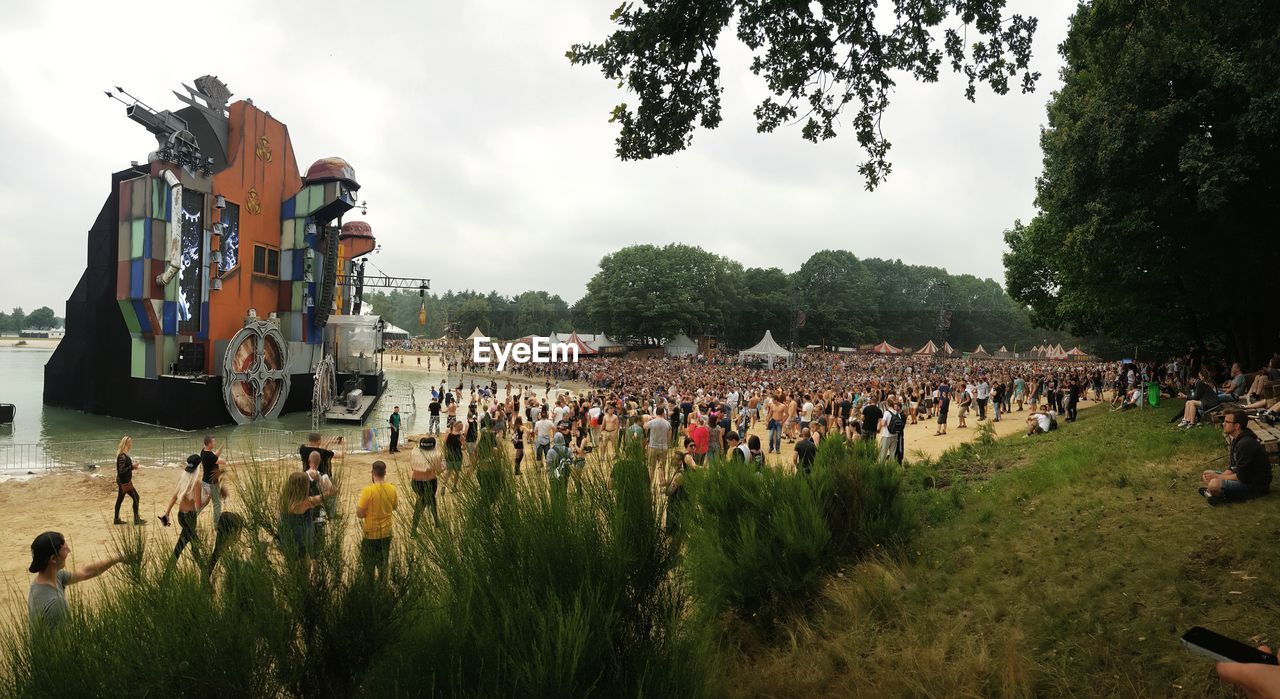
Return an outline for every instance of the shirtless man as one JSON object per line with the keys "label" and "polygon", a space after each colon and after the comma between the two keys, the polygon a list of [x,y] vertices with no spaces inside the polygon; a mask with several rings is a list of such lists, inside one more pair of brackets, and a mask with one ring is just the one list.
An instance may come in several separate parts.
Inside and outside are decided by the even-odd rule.
{"label": "shirtless man", "polygon": [[789,442],[794,442],[799,430],[800,419],[799,414],[800,407],[794,396],[787,396],[786,407],[786,416],[787,436]]}
{"label": "shirtless man", "polygon": [[768,452],[779,454],[783,430],[787,423],[789,404],[783,401],[780,396],[772,401],[769,407],[769,437]]}
{"label": "shirtless man", "polygon": [[603,438],[602,454],[606,459],[611,456],[616,446],[618,437],[619,419],[613,406],[609,405],[606,409],[602,424]]}

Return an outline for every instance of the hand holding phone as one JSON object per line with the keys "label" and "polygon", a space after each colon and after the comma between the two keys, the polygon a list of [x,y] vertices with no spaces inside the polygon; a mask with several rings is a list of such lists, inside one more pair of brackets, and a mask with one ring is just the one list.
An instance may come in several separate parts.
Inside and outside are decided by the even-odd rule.
{"label": "hand holding phone", "polygon": [[1261,650],[1198,626],[1187,631],[1182,637],[1182,643],[1187,649],[1221,662],[1229,662],[1278,666],[1280,662],[1275,654]]}

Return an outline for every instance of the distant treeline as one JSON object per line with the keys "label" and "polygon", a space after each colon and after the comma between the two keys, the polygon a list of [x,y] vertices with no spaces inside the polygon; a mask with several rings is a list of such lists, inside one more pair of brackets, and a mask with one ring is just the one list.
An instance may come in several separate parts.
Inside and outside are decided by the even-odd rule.
{"label": "distant treeline", "polygon": [[[951,275],[942,268],[904,264],[900,260],[860,259],[848,251],[826,250],[814,253],[798,270],[789,273],[777,268],[744,268],[740,263],[693,246],[673,244],[665,246],[633,245],[604,256],[583,297],[572,305],[544,291],[527,291],[515,297],[470,291],[419,294],[415,290],[365,294],[375,311],[412,334],[440,337],[451,322],[464,337],[477,327],[492,337],[510,338],[556,331],[606,332],[611,338],[637,344],[652,344],[682,332],[691,335],[714,334],[730,348],[754,344],[768,328],[780,343],[789,343],[794,323],[798,345],[848,346],[879,341],[918,346],[930,340],[948,341],[959,350],[971,350],[981,343],[991,352],[1003,345],[1021,351],[1046,341],[1070,346],[1082,342],[1070,335],[1034,327],[1029,311],[1008,296],[997,282],[968,275]],[[1102,351],[1097,340],[1084,343],[1086,350]],[[425,304],[426,325],[418,323]]]}

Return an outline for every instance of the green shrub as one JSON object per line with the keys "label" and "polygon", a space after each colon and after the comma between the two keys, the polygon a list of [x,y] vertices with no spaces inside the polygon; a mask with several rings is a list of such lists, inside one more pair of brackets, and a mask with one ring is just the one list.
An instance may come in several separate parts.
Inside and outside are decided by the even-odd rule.
{"label": "green shrub", "polygon": [[767,468],[762,474],[735,464],[720,464],[685,475],[690,496],[686,519],[688,530],[684,568],[696,600],[711,614],[730,609],[745,620],[766,629],[815,598],[827,566],[824,556],[830,537],[815,491],[806,479]]}

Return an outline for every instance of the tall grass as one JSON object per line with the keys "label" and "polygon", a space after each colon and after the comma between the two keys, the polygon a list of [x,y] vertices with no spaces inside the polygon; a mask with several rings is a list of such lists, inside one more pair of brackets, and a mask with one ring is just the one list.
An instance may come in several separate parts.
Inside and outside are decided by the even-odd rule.
{"label": "tall grass", "polygon": [[[74,604],[68,626],[56,633],[31,633],[22,622],[0,634],[0,696],[104,696],[315,697],[448,695],[465,696],[705,696],[714,687],[716,660],[707,632],[686,620],[686,593],[674,571],[675,549],[663,530],[641,455],[633,451],[617,461],[610,474],[586,473],[580,489],[553,488],[544,475],[512,476],[505,452],[481,443],[474,471],[443,500],[440,526],[421,525],[417,537],[408,534],[413,492],[402,490],[390,572],[384,580],[362,573],[353,551],[355,518],[342,506],[353,498],[337,498],[326,532],[308,561],[284,556],[278,538],[279,496],[288,467],[249,465],[236,473],[239,510],[247,525],[237,543],[226,546],[212,576],[186,553],[176,566],[172,562],[173,529],[149,532],[149,539],[131,529],[117,537],[116,547],[130,556],[123,575],[109,574],[111,588],[97,605]],[[214,542],[207,535],[201,550],[206,554]]]}

